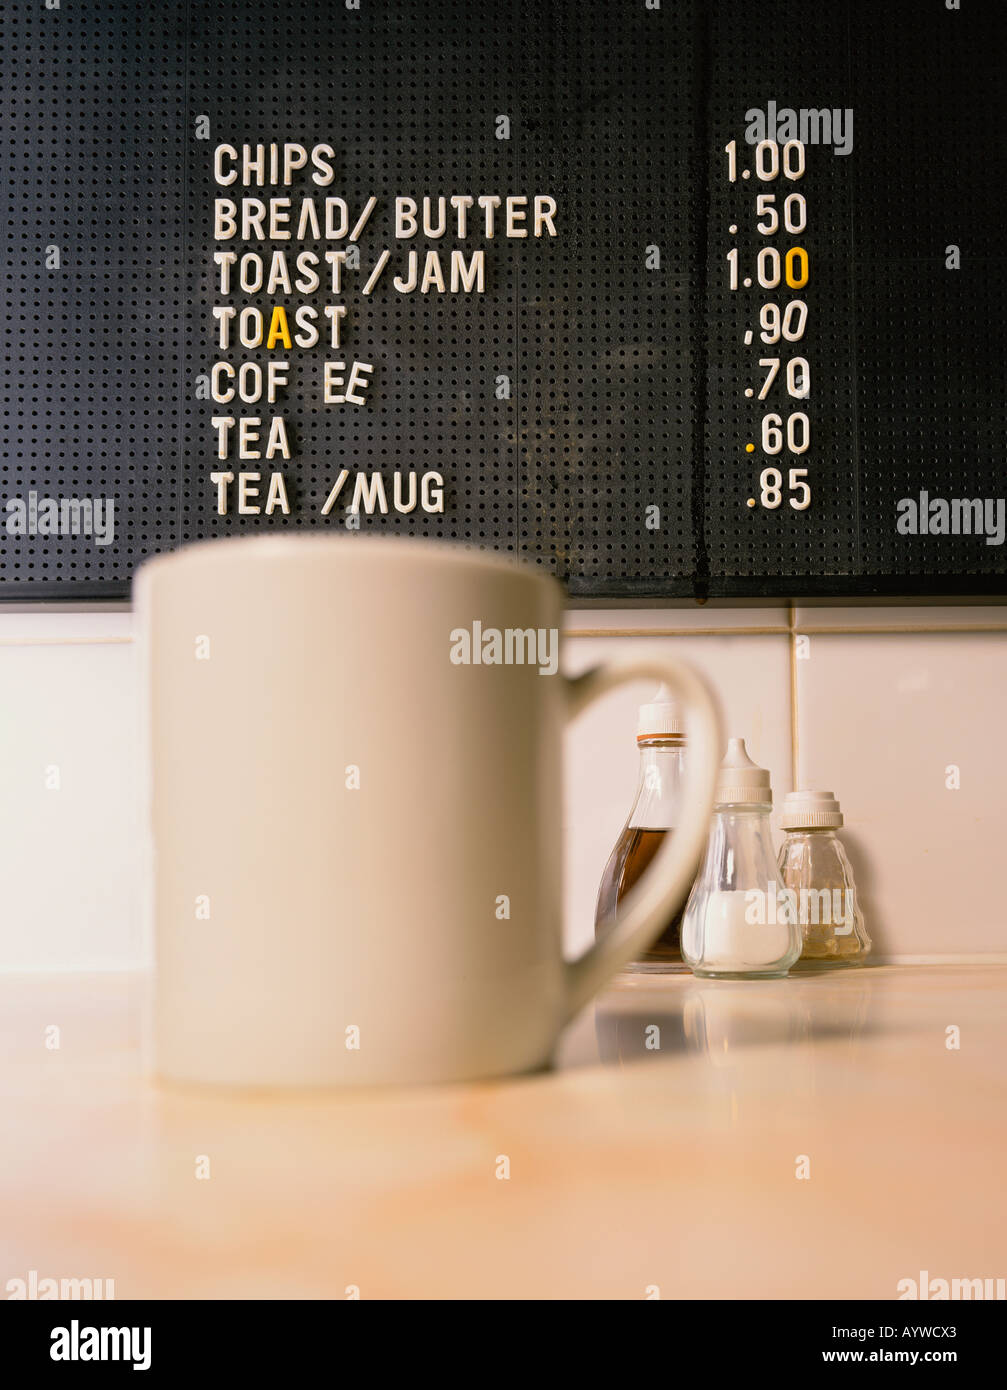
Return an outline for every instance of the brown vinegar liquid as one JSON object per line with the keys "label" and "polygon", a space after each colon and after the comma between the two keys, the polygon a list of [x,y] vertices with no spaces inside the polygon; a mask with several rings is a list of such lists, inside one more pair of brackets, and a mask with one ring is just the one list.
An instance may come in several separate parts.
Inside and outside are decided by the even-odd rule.
{"label": "brown vinegar liquid", "polygon": [[[623,832],[610,857],[600,886],[596,914],[596,926],[618,919],[618,906],[645,872],[670,831],[663,829],[647,829],[627,827]],[[648,951],[626,969],[657,973],[689,970],[681,954],[680,928],[685,905],[683,900],[681,907],[670,916],[660,935]]]}

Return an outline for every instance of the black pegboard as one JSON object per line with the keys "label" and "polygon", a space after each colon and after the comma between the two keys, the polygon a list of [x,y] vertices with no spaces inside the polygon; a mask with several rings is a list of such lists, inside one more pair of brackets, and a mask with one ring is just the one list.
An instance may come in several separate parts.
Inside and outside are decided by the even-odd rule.
{"label": "black pegboard", "polygon": [[[2,267],[7,331],[2,355],[3,498],[114,496],[116,540],[105,548],[82,536],[1,536],[0,596],[123,597],[142,558],[200,537],[305,527],[345,535],[343,513],[318,512],[340,468],[435,469],[445,477],[445,513],[362,518],[361,529],[456,538],[522,556],[559,575],[574,595],[604,597],[1007,591],[1005,552],[974,537],[898,537],[895,502],[917,494],[998,497],[1005,441],[1004,261],[998,223],[1004,89],[997,0],[948,11],[942,0],[803,5],[794,0],[676,0],[654,8],[638,0],[362,0],[357,10],[338,0],[170,0],[151,7],[121,0],[77,0],[49,10],[44,0],[1,0],[6,183]],[[289,351],[293,383],[281,405],[295,455],[283,468],[293,515],[217,517],[209,475],[218,465],[202,381],[214,360],[265,360],[265,351],[217,353],[214,343],[214,145],[275,140],[333,144],[339,172],[334,189],[355,208],[371,193],[382,201],[361,243],[362,271],[347,274],[350,329],[345,352],[377,365],[366,409],[335,411],[320,401],[321,348]],[[753,232],[755,195],[784,185],[726,183],[723,144],[735,137],[746,165],[745,112],[772,99],[780,106],[853,108],[854,148],[846,158],[811,147],[803,181],[810,223],[799,239],[811,259],[808,331],[800,349],[812,365],[812,444],[806,462],[814,500],[807,513],[747,507],[766,459],[743,452],[763,411],[742,393],[756,377],[743,337],[762,301],[786,302],[785,291],[728,291],[724,255],[735,244],[749,261],[764,242]],[[395,194],[548,193],[558,200],[557,239],[488,242],[486,295],[397,295],[385,281],[364,300],[359,283],[389,238],[387,203]],[[944,267],[948,244],[961,247],[961,270]],[[231,295],[228,303],[265,305],[267,296]],[[510,139],[496,138],[498,116],[510,119]],[[318,192],[302,177],[290,194]],[[644,524],[656,504],[661,529]]]}

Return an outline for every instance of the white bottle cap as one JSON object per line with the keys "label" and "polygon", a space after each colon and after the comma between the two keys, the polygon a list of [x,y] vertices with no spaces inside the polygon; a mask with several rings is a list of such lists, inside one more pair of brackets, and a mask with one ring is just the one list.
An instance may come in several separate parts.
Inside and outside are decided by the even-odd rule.
{"label": "white bottle cap", "polygon": [[685,731],[685,724],[671,693],[666,684],[661,684],[649,702],[639,706],[637,733],[637,740],[677,735],[683,735]]}
{"label": "white bottle cap", "polygon": [[840,828],[844,822],[839,803],[831,791],[800,790],[786,794],[781,813],[781,827],[786,829]]}
{"label": "white bottle cap", "polygon": [[748,757],[744,739],[733,738],[728,741],[727,752],[719,771],[716,785],[715,804],[745,803],[756,804],[773,804],[769,770],[760,767]]}

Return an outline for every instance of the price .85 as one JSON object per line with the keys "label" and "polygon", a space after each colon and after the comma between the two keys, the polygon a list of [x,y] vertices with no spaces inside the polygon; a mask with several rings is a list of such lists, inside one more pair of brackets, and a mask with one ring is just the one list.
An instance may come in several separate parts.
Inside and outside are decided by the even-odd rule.
{"label": "price .85", "polygon": [[[783,500],[783,480],[781,470],[769,466],[760,473],[760,503],[762,507],[770,510],[779,508]],[[811,489],[806,480],[808,470],[804,468],[791,468],[788,472],[787,488],[789,492],[797,494],[787,499],[792,509],[799,511],[807,509],[811,501]]]}

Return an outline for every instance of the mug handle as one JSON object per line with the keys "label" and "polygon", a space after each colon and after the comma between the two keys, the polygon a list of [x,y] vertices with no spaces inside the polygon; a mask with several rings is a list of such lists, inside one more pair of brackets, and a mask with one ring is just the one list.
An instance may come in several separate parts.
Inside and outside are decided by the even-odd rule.
{"label": "mug handle", "polygon": [[688,747],[683,792],[685,818],[665,841],[639,883],[623,901],[616,925],[605,930],[584,954],[566,965],[566,1008],[564,1021],[569,1021],[618,970],[640,955],[652,944],[677,903],[683,899],[693,879],[708,836],[717,773],[722,751],[721,721],[715,698],[707,682],[689,665],[656,653],[629,660],[608,662],[566,681],[567,719],[575,718],[589,703],[618,685],[643,679],[666,683],[685,706]]}

